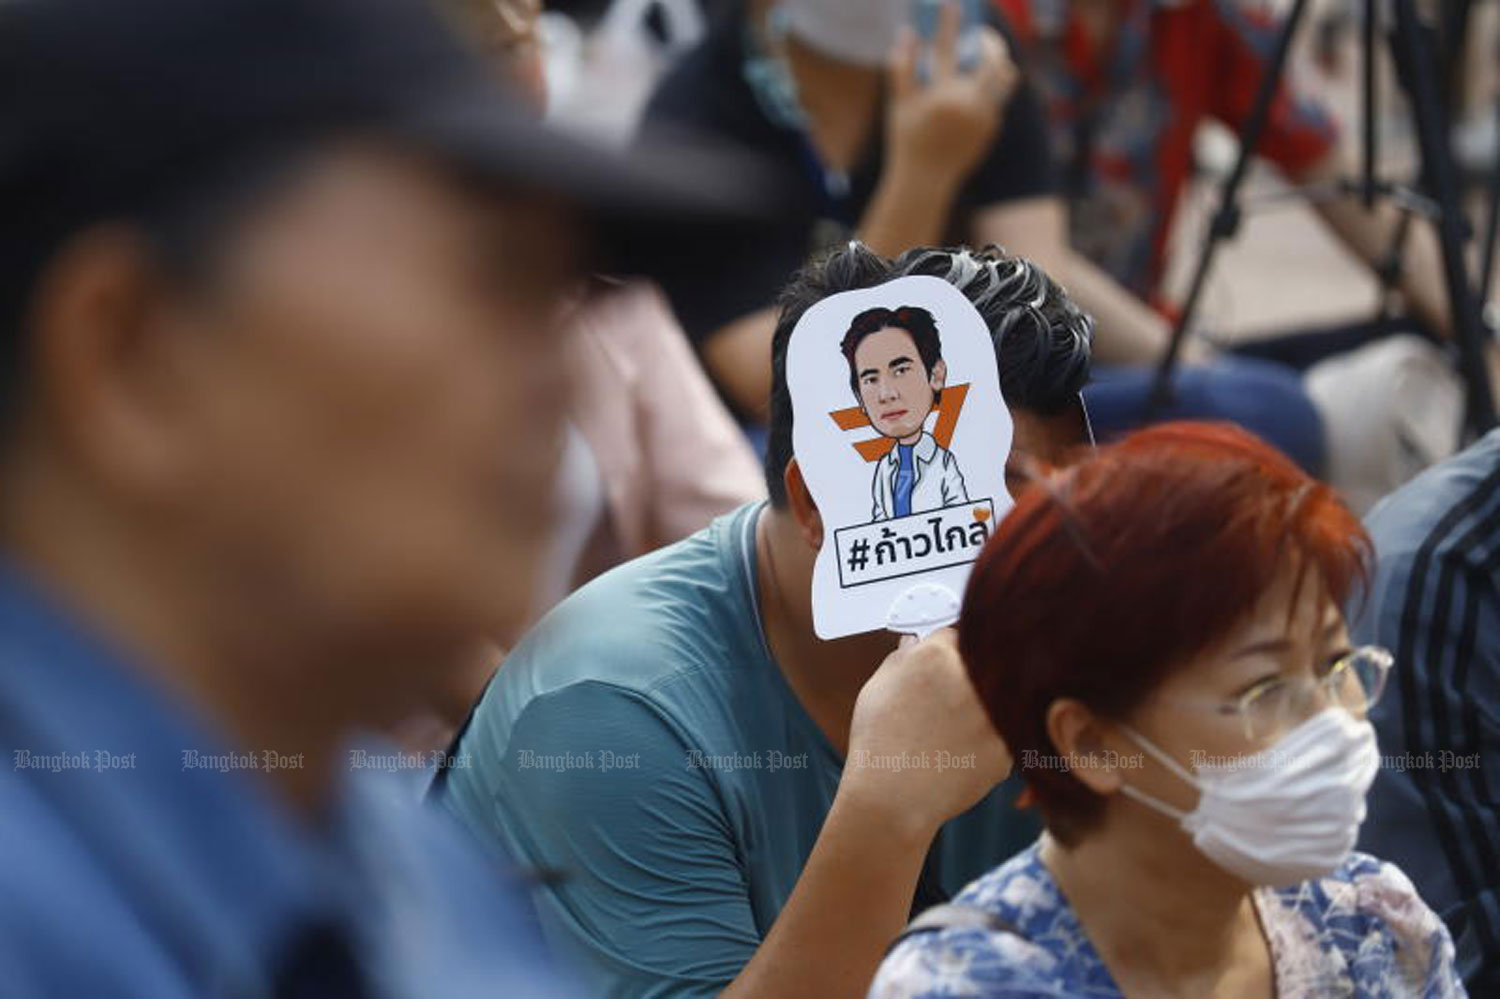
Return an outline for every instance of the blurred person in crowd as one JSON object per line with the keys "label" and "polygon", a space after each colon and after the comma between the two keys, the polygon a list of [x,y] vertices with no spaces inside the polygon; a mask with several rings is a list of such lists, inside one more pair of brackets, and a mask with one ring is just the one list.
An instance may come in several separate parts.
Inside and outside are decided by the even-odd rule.
{"label": "blurred person in crowd", "polygon": [[753,450],[713,390],[659,291],[645,281],[624,284],[596,278],[568,318],[569,375],[572,386],[567,445],[558,478],[564,508],[549,562],[551,586],[540,594],[543,610],[607,568],[690,535],[720,515],[766,495]]}
{"label": "blurred person in crowd", "polygon": [[549,539],[543,551],[525,619],[478,644],[418,718],[405,720],[396,731],[403,743],[418,751],[444,748],[460,728],[505,654],[526,628],[575,589],[615,565],[691,535],[717,517],[766,494],[750,445],[718,398],[657,289],[648,282],[593,277],[581,293],[575,288],[564,308],[562,329],[567,405],[561,446],[552,466],[553,508]]}
{"label": "blurred person in crowd", "polygon": [[528,611],[551,520],[549,480],[566,394],[554,316],[577,273],[585,239],[570,204],[613,224],[732,208],[726,191],[561,140],[509,106],[484,68],[422,3],[394,0],[11,0],[0,6],[0,468],[0,733],[10,766],[0,772],[0,979],[7,994],[34,996],[568,995],[538,944],[525,904],[439,817],[399,804],[387,772],[404,764],[358,734],[387,727],[444,680],[439,664],[459,661],[474,636],[513,627]]}
{"label": "blurred person in crowd", "polygon": [[[1169,331],[1164,319],[1069,243],[1066,206],[1058,189],[1043,106],[1030,83],[1021,79],[1001,35],[989,25],[963,37],[958,0],[942,0],[932,45],[918,41],[911,28],[913,0],[739,0],[737,17],[726,18],[664,78],[647,111],[643,142],[678,125],[724,137],[781,162],[807,202],[799,217],[755,245],[729,252],[705,250],[681,260],[664,287],[715,382],[742,414],[762,418],[771,377],[767,347],[775,326],[774,295],[808,257],[855,235],[879,252],[895,255],[913,246],[937,243],[997,244],[1044,267],[1099,322],[1098,358],[1102,365],[1124,366],[1119,380],[1104,380],[1087,392],[1096,427],[1103,435],[1137,423],[1144,413],[1151,368],[1165,349]],[[1221,358],[1183,368],[1172,415],[1226,419],[1251,427],[1314,471],[1323,464],[1323,428],[1296,372],[1264,361]],[[1205,362],[1194,342],[1187,357]]]}
{"label": "blurred person in crowd", "polygon": [[1330,997],[1463,996],[1448,932],[1397,867],[1352,851],[1379,759],[1376,736],[1364,713],[1381,695],[1392,660],[1383,649],[1351,646],[1341,607],[1367,573],[1369,542],[1358,522],[1329,489],[1243,430],[1224,425],[1168,424],[1139,432],[1030,487],[987,545],[970,577],[958,630],[961,653],[989,716],[1013,754],[1047,830],[1035,845],[965,888],[950,905],[921,916],[888,956],[869,995],[875,999],[964,996]]}
{"label": "blurred person in crowd", "polygon": [[[1054,152],[1061,166],[1070,244],[1142,300],[1167,309],[1160,295],[1168,241],[1185,185],[1193,173],[1194,139],[1201,123],[1213,118],[1237,133],[1244,127],[1281,25],[1265,5],[1226,0],[992,0],[1013,31],[1018,61],[1043,101]],[[1331,111],[1288,81],[1276,94],[1257,150],[1297,186],[1332,188],[1357,171],[1339,145],[1337,124]],[[1431,226],[1418,224],[1410,232],[1398,286],[1417,322],[1436,338],[1449,336],[1448,303],[1438,247]],[[1387,255],[1398,223],[1397,206],[1385,200],[1368,212],[1353,194],[1311,200],[1310,205],[1353,255],[1377,265]],[[1330,353],[1352,348],[1376,330],[1331,331],[1327,337],[1294,337],[1248,346],[1242,351],[1304,367]]]}
{"label": "blurred person in crowd", "polygon": [[[552,539],[545,554],[529,621],[539,617],[577,587],[612,566],[688,536],[719,516],[766,494],[752,448],[716,394],[661,293],[648,281],[624,281],[601,276],[582,279],[564,307],[562,327],[568,388],[567,421],[554,475],[556,503]],[[548,102],[542,50],[537,31],[540,0],[444,0],[443,5],[492,61],[502,78],[541,116]],[[402,727],[403,741],[421,749],[444,747],[467,715],[504,653],[488,642],[424,717]],[[507,646],[519,637],[519,631],[493,638]]]}
{"label": "blurred person in crowd", "polygon": [[[998,785],[1010,760],[979,711],[948,632],[902,648],[888,631],[823,642],[813,632],[810,582],[824,527],[792,453],[793,421],[785,368],[788,340],[802,313],[829,296],[917,273],[945,278],[973,302],[993,332],[1003,392],[1015,418],[1016,453],[1055,463],[1088,437],[1079,391],[1087,376],[1092,324],[1037,267],[993,251],[920,249],[894,262],[852,243],[804,271],[785,291],[774,343],[776,372],[766,476],[770,503],[748,505],[684,542],[616,569],[567,599],[515,650],[486,692],[458,749],[470,766],[448,769],[437,794],[484,839],[561,880],[539,896],[543,923],[603,993],[620,996],[861,997],[882,954],[911,911],[914,897],[939,898],[1032,839],[1036,829]],[[972,757],[973,767],[877,769],[844,761],[925,753],[932,759]]]}
{"label": "blurred person in crowd", "polygon": [[539,19],[542,12],[542,0],[432,0],[436,5],[494,66],[502,81],[517,90],[525,102],[540,114],[544,112],[548,101],[545,56],[539,31]]}
{"label": "blurred person in crowd", "polygon": [[[1161,288],[1177,211],[1195,169],[1194,138],[1210,118],[1239,133],[1247,120],[1281,26],[1270,5],[1242,0],[992,0],[1012,28],[1018,62],[1044,102],[1073,248],[1135,294],[1168,314],[1173,310]],[[1322,420],[1323,464],[1301,463],[1335,485],[1359,508],[1400,485],[1423,467],[1455,451],[1464,391],[1445,341],[1451,334],[1445,281],[1434,227],[1420,218],[1410,228],[1395,277],[1407,315],[1355,318],[1319,328],[1287,329],[1237,344],[1216,363],[1272,362],[1308,373],[1301,384]],[[1395,202],[1382,198],[1371,212],[1342,188],[1358,174],[1332,111],[1297,86],[1297,73],[1289,72],[1275,96],[1256,152],[1294,184],[1314,195],[1307,202],[1327,228],[1353,255],[1383,270],[1400,226]],[[1100,426],[1113,426],[1133,412],[1135,394],[1146,390],[1153,376],[1148,370],[1103,370],[1090,404]],[[1173,415],[1190,416],[1197,387],[1183,383]],[[1491,374],[1500,373],[1500,349],[1488,351]],[[1266,436],[1262,424],[1235,419]]]}
{"label": "blurred person in crowd", "polygon": [[[649,282],[598,277],[582,282],[565,309],[565,333],[570,386],[567,437],[558,474],[561,505],[559,530],[537,609],[539,613],[606,568],[692,534],[717,516],[765,495],[754,454],[704,374],[667,302]],[[548,98],[537,24],[541,0],[445,0],[477,37],[503,77],[520,92],[540,117]]]}
{"label": "blurred person in crowd", "polygon": [[1353,630],[1359,641],[1378,642],[1394,650],[1402,671],[1371,716],[1385,746],[1387,763],[1375,781],[1360,845],[1401,865],[1448,925],[1456,941],[1459,969],[1474,996],[1500,995],[1500,777],[1500,589],[1497,585],[1497,545],[1500,535],[1500,432],[1493,432],[1461,454],[1421,475],[1377,506],[1366,519],[1378,558],[1371,596]]}

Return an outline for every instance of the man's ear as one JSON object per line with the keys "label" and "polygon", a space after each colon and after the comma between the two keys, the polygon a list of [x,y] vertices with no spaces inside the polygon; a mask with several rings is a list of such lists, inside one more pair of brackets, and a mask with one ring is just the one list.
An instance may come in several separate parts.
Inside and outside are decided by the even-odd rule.
{"label": "man's ear", "polygon": [[930,383],[934,391],[939,391],[945,387],[947,375],[947,369],[945,360],[939,359],[933,366],[930,376]]}
{"label": "man's ear", "polygon": [[141,237],[125,229],[99,229],[74,238],[49,264],[38,283],[29,321],[36,397],[64,450],[107,483],[133,490],[155,491],[178,463],[176,424],[182,422],[169,401],[173,364],[162,349],[158,306],[163,288]]}
{"label": "man's ear", "polygon": [[823,544],[824,530],[820,512],[809,491],[799,465],[795,457],[788,462],[784,472],[784,484],[790,510],[799,527],[804,539],[813,551],[820,550]]}
{"label": "man's ear", "polygon": [[1050,765],[1065,767],[1076,778],[1096,794],[1107,795],[1117,792],[1123,783],[1119,754],[1111,749],[1107,732],[1109,725],[1082,703],[1072,698],[1060,698],[1049,704],[1046,717],[1048,736],[1061,758]]}

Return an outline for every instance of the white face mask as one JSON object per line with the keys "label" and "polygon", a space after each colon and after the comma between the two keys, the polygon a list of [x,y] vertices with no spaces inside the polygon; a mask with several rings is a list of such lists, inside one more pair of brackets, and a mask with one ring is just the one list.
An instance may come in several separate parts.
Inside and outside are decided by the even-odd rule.
{"label": "white face mask", "polygon": [[785,16],[787,29],[808,45],[834,59],[861,66],[876,67],[885,65],[891,54],[902,26],[911,18],[911,0],[781,0],[780,9]]}
{"label": "white face mask", "polygon": [[1366,812],[1365,798],[1380,763],[1373,726],[1339,707],[1329,707],[1301,724],[1262,752],[1196,768],[1192,773],[1138,733],[1126,728],[1127,733],[1158,761],[1201,793],[1196,808],[1186,813],[1126,784],[1121,792],[1143,804],[1180,821],[1200,851],[1228,871],[1255,885],[1283,887],[1326,875],[1344,861],[1353,847]]}

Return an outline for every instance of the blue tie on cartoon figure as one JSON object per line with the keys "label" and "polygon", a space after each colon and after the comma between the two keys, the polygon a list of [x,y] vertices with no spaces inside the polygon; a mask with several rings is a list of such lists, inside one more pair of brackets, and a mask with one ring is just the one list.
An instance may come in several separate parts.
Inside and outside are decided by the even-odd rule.
{"label": "blue tie on cartoon figure", "polygon": [[899,517],[908,516],[911,512],[912,495],[916,479],[914,452],[914,445],[898,444],[898,466],[894,486],[894,516]]}

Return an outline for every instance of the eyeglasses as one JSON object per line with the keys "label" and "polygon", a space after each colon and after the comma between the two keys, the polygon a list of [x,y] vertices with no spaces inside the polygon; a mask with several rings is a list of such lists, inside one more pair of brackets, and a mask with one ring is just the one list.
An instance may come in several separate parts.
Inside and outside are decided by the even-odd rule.
{"label": "eyeglasses", "polygon": [[1331,663],[1320,675],[1278,676],[1264,680],[1242,694],[1233,703],[1217,705],[1220,715],[1239,715],[1247,740],[1256,741],[1279,736],[1329,706],[1339,706],[1361,717],[1377,703],[1385,688],[1394,659],[1388,650],[1374,646],[1363,646]]}

